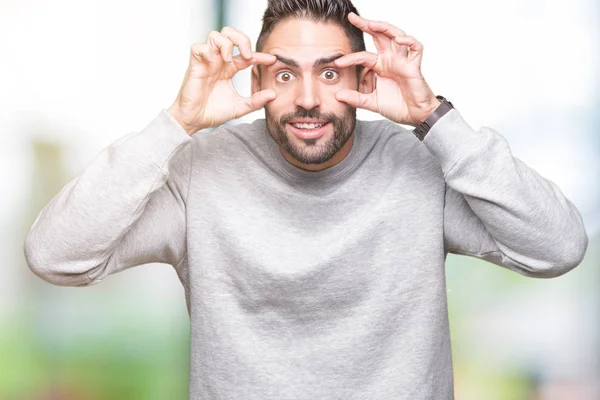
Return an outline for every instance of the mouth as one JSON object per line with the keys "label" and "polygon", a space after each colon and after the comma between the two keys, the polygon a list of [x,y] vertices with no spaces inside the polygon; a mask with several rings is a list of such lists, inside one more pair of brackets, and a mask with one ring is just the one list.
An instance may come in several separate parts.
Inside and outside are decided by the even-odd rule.
{"label": "mouth", "polygon": [[323,135],[326,131],[331,122],[329,121],[305,121],[298,120],[287,123],[287,125],[294,134],[300,138],[305,139],[314,139],[319,137]]}

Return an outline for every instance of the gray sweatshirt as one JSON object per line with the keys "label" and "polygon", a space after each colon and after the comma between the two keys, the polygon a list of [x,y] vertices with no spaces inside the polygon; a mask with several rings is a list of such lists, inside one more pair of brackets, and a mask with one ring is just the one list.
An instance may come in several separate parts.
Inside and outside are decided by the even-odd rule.
{"label": "gray sweatshirt", "polygon": [[488,126],[474,131],[454,109],[436,123],[421,143],[412,132],[387,120],[357,122],[353,147],[347,157],[337,165],[315,173],[289,165],[266,130],[264,119],[188,136],[164,109],[145,129],[126,135],[100,152],[37,216],[23,246],[30,269],[41,278],[56,285],[79,286],[98,284],[109,275],[147,262],[171,263],[184,287],[191,324],[190,400],[390,400],[453,399],[453,376],[445,281],[445,260],[447,252],[475,256],[530,277],[551,278],[565,273],[580,264],[589,243],[580,213],[558,187],[512,155],[505,138]]}

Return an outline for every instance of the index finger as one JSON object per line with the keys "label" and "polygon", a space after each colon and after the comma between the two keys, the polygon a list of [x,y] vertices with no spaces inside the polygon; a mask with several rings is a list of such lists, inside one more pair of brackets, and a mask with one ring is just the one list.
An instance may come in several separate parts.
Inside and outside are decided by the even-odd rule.
{"label": "index finger", "polygon": [[334,65],[338,67],[343,68],[352,66],[357,65],[362,65],[370,69],[374,69],[377,63],[378,59],[378,55],[367,51],[360,51],[362,52],[350,53],[345,55],[339,58],[334,61]]}
{"label": "index finger", "polygon": [[253,64],[271,65],[275,63],[277,60],[276,56],[272,54],[260,52],[253,52],[252,54],[252,58]]}
{"label": "index finger", "polygon": [[233,61],[238,69],[244,69],[251,65],[258,65],[256,64],[265,65],[270,65],[274,64],[277,60],[275,56],[271,54],[259,52],[252,52],[252,58],[248,59],[243,58],[240,54],[233,57]]}

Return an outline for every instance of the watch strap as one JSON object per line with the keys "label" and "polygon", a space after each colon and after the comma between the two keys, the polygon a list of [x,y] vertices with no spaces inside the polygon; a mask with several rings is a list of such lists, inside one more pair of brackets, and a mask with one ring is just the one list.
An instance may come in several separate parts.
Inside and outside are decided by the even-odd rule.
{"label": "watch strap", "polygon": [[427,119],[416,127],[413,132],[418,139],[422,141],[431,128],[437,121],[454,107],[447,99],[439,95],[435,97],[442,102],[431,114]]}

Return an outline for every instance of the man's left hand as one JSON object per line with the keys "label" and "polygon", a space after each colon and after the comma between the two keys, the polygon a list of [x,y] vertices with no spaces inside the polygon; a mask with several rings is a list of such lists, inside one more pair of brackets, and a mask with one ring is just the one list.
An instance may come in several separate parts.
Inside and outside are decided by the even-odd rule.
{"label": "man's left hand", "polygon": [[377,73],[375,90],[367,94],[352,90],[342,89],[336,93],[337,100],[342,101],[354,107],[363,108],[380,114],[396,123],[414,126],[418,125],[422,122],[441,104],[426,82],[421,72],[423,45],[413,37],[406,35],[404,31],[388,23],[368,20],[350,12],[348,16],[349,21],[364,32],[372,36],[377,50],[377,54],[365,51],[348,54],[336,60],[334,65],[341,68],[357,65],[361,65]]}

